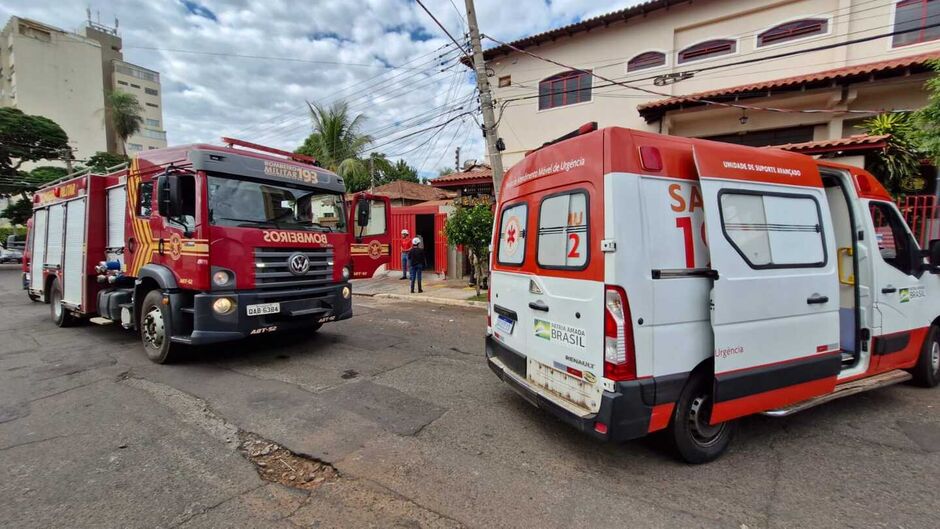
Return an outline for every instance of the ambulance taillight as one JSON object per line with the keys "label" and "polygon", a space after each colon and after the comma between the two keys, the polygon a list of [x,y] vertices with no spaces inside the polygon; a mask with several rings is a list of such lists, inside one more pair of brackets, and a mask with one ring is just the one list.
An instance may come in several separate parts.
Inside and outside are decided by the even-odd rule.
{"label": "ambulance taillight", "polygon": [[604,377],[615,381],[632,380],[636,378],[636,372],[634,342],[631,317],[627,296],[623,288],[616,286],[607,286],[605,292],[605,311],[604,370]]}

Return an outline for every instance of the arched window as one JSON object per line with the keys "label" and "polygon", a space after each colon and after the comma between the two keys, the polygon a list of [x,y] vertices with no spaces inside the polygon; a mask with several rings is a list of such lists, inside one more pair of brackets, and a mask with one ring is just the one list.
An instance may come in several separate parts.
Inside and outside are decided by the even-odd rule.
{"label": "arched window", "polygon": [[627,62],[627,72],[636,71],[665,65],[666,60],[664,52],[651,51],[636,55]]}
{"label": "arched window", "polygon": [[940,39],[940,27],[936,26],[940,18],[940,1],[934,0],[904,0],[896,3],[895,8],[894,33],[892,45],[896,47],[925,42]]}
{"label": "arched window", "polygon": [[759,34],[757,38],[757,46],[760,47],[801,38],[814,35],[825,34],[828,30],[828,19],[802,19],[781,24]]}
{"label": "arched window", "polygon": [[735,53],[736,49],[736,41],[729,39],[715,39],[690,46],[680,51],[678,55],[678,62],[682,63]]}
{"label": "arched window", "polygon": [[552,108],[590,101],[591,99],[592,77],[589,73],[577,71],[569,71],[552,76],[541,81],[539,85],[539,110]]}

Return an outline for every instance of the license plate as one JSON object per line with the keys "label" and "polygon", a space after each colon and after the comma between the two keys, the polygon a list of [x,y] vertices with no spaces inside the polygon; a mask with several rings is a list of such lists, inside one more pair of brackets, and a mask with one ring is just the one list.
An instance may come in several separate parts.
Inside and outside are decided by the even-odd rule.
{"label": "license plate", "polygon": [[276,314],[280,312],[280,303],[265,303],[261,304],[249,305],[246,307],[248,316],[256,316],[272,314]]}
{"label": "license plate", "polygon": [[512,334],[515,322],[507,317],[499,315],[496,321],[495,326],[496,329],[507,334]]}

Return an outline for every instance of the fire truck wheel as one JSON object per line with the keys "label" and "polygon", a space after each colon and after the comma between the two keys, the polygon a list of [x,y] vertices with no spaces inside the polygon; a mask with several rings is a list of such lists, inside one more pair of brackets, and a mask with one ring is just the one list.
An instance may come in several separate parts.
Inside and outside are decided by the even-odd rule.
{"label": "fire truck wheel", "polygon": [[912,382],[918,386],[930,388],[936,387],[940,381],[940,327],[932,326],[926,339],[917,364],[910,372],[913,376]]}
{"label": "fire truck wheel", "polygon": [[58,279],[54,279],[49,290],[49,295],[51,316],[54,323],[59,327],[67,327],[72,325],[76,322],[76,318],[62,305],[62,297],[63,297],[61,285]]}
{"label": "fire truck wheel", "polygon": [[703,371],[693,374],[683,390],[675,407],[668,434],[671,444],[680,457],[688,463],[699,464],[715,460],[725,452],[730,443],[734,433],[735,423],[730,421],[714,425],[709,424],[711,414],[713,397],[711,379]]}
{"label": "fire truck wheel", "polygon": [[167,328],[170,315],[170,306],[163,304],[163,294],[157,290],[152,290],[147,294],[141,307],[140,320],[140,330],[142,342],[146,353],[149,359],[154,362],[160,364],[170,363],[174,360],[181,345],[172,343]]}

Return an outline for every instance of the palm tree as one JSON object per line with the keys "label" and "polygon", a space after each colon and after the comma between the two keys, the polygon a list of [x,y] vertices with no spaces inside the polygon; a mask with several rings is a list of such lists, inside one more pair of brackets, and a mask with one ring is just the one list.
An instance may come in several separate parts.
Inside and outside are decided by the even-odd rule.
{"label": "palm tree", "polygon": [[142,115],[143,110],[135,95],[118,90],[114,90],[106,95],[106,104],[114,131],[120,139],[122,154],[126,154],[126,140],[140,130],[143,123]]}
{"label": "palm tree", "polygon": [[386,170],[390,163],[382,156],[371,156],[364,158],[365,151],[373,141],[372,137],[362,131],[362,125],[365,119],[363,114],[352,116],[346,102],[337,102],[328,107],[324,107],[316,103],[307,102],[311,115],[313,131],[303,144],[295,152],[312,156],[317,159],[321,166],[337,173],[345,179],[347,190],[351,192],[363,190],[371,185],[371,173]]}

